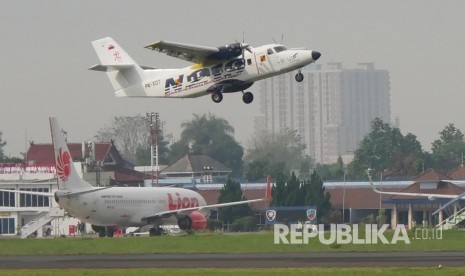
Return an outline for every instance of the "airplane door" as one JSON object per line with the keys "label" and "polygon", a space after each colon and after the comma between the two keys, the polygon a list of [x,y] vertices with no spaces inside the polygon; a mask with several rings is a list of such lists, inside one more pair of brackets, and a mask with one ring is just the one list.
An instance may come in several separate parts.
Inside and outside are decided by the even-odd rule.
{"label": "airplane door", "polygon": [[[272,62],[273,58],[273,54],[275,57],[276,55],[270,47],[270,49],[258,51],[256,54],[256,61],[259,73],[264,75],[272,73],[274,70]],[[272,54],[267,54],[270,53]]]}
{"label": "airplane door", "polygon": [[[268,49],[267,52],[269,61],[274,72],[279,72],[281,69],[281,58],[279,54],[280,53],[278,53],[272,49]],[[272,54],[269,53],[273,52],[272,53]]]}

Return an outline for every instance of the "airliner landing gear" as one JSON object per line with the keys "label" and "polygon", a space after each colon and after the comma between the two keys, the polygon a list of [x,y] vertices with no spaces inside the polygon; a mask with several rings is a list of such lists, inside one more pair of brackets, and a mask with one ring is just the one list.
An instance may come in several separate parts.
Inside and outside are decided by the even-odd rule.
{"label": "airliner landing gear", "polygon": [[303,73],[302,75],[301,70],[299,70],[297,74],[295,76],[296,81],[298,82],[302,82],[304,78]]}
{"label": "airliner landing gear", "polygon": [[103,226],[91,225],[92,229],[97,233],[99,237],[103,237],[107,236],[107,229],[108,227]]}
{"label": "airliner landing gear", "polygon": [[163,230],[162,228],[158,226],[159,227],[154,227],[149,229],[149,236],[159,236],[163,234]]}
{"label": "airliner landing gear", "polygon": [[253,101],[254,97],[252,93],[250,92],[246,92],[244,93],[243,91],[243,102],[247,104],[251,103]]}
{"label": "airliner landing gear", "polygon": [[222,93],[220,92],[212,92],[211,96],[212,100],[216,103],[220,103],[222,101],[223,97]]}

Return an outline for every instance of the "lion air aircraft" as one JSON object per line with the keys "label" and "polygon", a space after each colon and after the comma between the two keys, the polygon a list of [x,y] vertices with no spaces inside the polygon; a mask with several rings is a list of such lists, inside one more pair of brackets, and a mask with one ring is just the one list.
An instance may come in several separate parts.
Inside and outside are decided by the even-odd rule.
{"label": "lion air aircraft", "polygon": [[210,209],[270,200],[271,194],[269,177],[267,181],[265,198],[218,204],[207,205],[205,199],[195,191],[181,188],[167,187],[95,187],[85,181],[78,175],[68,148],[59,126],[56,118],[50,117],[50,123],[56,166],[58,185],[58,190],[53,194],[49,193],[18,191],[18,193],[33,194],[47,196],[53,196],[58,204],[68,212],[68,214],[92,225],[93,229],[101,236],[112,236],[114,231],[118,227],[139,227],[147,225],[154,225],[150,230],[150,235],[161,235],[160,225],[167,223],[177,223],[182,230],[198,230],[206,227],[206,218]]}
{"label": "lion air aircraft", "polygon": [[319,52],[301,48],[291,48],[278,44],[265,45],[254,48],[244,43],[234,43],[218,47],[201,46],[167,41],[159,41],[144,47],[153,50],[194,63],[193,65],[180,69],[159,69],[139,66],[112,38],[107,37],[91,42],[101,63],[88,69],[106,72],[114,89],[116,97],[143,97],[166,98],[193,98],[210,94],[213,101],[217,103],[222,101],[224,93],[243,92],[243,102],[249,105],[253,100],[253,93],[244,91],[252,86],[255,81],[298,70],[295,78],[298,83],[304,79],[301,68],[319,59],[321,55]]}

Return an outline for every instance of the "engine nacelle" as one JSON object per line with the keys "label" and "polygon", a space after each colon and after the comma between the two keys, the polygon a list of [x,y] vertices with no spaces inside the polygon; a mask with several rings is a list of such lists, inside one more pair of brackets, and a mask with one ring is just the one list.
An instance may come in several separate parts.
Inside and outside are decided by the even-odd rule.
{"label": "engine nacelle", "polygon": [[190,229],[198,230],[206,228],[207,224],[206,217],[202,213],[195,211],[191,213],[178,219],[178,225],[181,230],[192,230]]}

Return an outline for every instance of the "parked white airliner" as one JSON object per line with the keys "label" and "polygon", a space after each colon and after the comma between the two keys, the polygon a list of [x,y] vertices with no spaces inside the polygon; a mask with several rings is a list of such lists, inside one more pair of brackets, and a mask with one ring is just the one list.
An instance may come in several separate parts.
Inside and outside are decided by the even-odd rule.
{"label": "parked white airliner", "polygon": [[[50,122],[58,182],[58,190],[54,194],[37,192],[16,191],[20,193],[53,196],[58,204],[68,212],[68,214],[92,225],[93,229],[98,232],[100,236],[112,236],[117,227],[138,227],[151,224],[150,235],[158,235],[162,233],[159,226],[165,223],[177,223],[182,230],[198,230],[206,227],[206,218],[210,209],[269,200],[271,195],[269,178],[268,178],[265,198],[218,204],[207,205],[205,199],[195,191],[181,188],[167,187],[95,187],[82,179],[76,171],[68,148],[59,126],[56,118],[51,117]],[[7,192],[17,192],[9,190]]]}
{"label": "parked white airliner", "polygon": [[292,71],[299,70],[295,77],[296,81],[301,82],[304,77],[300,70],[305,66],[318,60],[321,56],[320,52],[299,48],[289,48],[280,44],[270,44],[253,48],[249,45],[244,43],[234,43],[218,47],[203,46],[165,41],[159,41],[144,47],[178,58],[195,63],[194,65],[179,69],[159,69],[139,66],[112,38],[107,37],[91,42],[102,64],[94,65],[89,69],[106,72],[114,89],[116,96],[121,97],[188,98],[198,97],[210,94],[214,102],[218,103],[222,101],[224,93],[238,92],[243,91],[243,100],[246,104],[253,102],[253,94],[245,91],[256,81]]}

